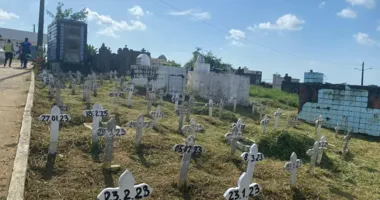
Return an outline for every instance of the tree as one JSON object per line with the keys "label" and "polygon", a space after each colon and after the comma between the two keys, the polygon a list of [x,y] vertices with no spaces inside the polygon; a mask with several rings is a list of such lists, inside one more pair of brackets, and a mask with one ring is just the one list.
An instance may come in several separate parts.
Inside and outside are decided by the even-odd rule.
{"label": "tree", "polygon": [[222,58],[216,57],[212,51],[206,51],[208,52],[202,51],[203,50],[199,47],[196,47],[196,50],[192,53],[193,55],[193,57],[183,66],[188,69],[193,69],[195,63],[199,54],[203,56],[206,63],[210,64],[210,71],[217,72],[224,72],[228,71],[231,67],[231,64],[225,63],[222,60]]}
{"label": "tree", "polygon": [[61,19],[69,19],[77,21],[86,21],[87,17],[88,11],[84,8],[78,12],[73,12],[73,9],[71,8],[67,9],[63,9],[64,4],[62,2],[58,2],[58,5],[56,9],[56,14],[54,14],[50,11],[46,11],[48,15],[54,19],[54,21]]}
{"label": "tree", "polygon": [[173,60],[169,60],[163,65],[167,66],[176,67],[180,67],[182,66],[178,63],[177,63]]}

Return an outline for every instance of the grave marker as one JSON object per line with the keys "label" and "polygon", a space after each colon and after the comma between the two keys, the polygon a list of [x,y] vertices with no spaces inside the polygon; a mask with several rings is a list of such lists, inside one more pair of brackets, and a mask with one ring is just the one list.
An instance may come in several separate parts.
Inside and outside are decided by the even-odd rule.
{"label": "grave marker", "polygon": [[324,121],[322,115],[321,115],[316,119],[315,124],[316,136],[317,140],[320,136],[320,132],[323,121]]}
{"label": "grave marker", "polygon": [[297,120],[297,116],[292,116],[288,121],[287,131],[289,128],[290,127],[295,127]]}
{"label": "grave marker", "polygon": [[139,147],[141,143],[142,138],[142,134],[143,128],[149,128],[153,126],[153,123],[151,122],[145,122],[144,119],[143,115],[140,114],[137,119],[136,121],[132,121],[128,122],[127,127],[135,128],[136,130],[136,146]]}
{"label": "grave marker", "polygon": [[187,110],[186,115],[186,121],[188,122],[190,121],[190,117],[194,104],[195,106],[195,101],[194,97],[191,96],[189,99]]}
{"label": "grave marker", "polygon": [[337,138],[339,133],[340,129],[339,123],[337,123],[337,125],[335,127],[335,138]]}
{"label": "grave marker", "polygon": [[291,176],[290,177],[290,182],[291,188],[296,188],[296,172],[297,168],[300,168],[302,164],[302,161],[299,159],[297,159],[297,156],[295,152],[293,152],[290,157],[290,161],[286,163],[285,164],[284,169],[290,172]]}
{"label": "grave marker", "polygon": [[274,128],[277,129],[278,125],[279,118],[282,114],[281,110],[279,107],[274,114],[275,119],[274,124]]}
{"label": "grave marker", "polygon": [[49,74],[49,81],[48,85],[49,83],[48,87],[49,91],[49,96],[52,98],[54,95],[54,76],[51,74]]}
{"label": "grave marker", "polygon": [[179,93],[175,91],[172,93],[172,101],[175,105],[174,110],[176,112],[178,112],[179,96]]}
{"label": "grave marker", "polygon": [[182,134],[182,130],[184,118],[184,114],[185,114],[189,111],[186,108],[187,102],[183,103],[185,104],[182,104],[178,112],[179,116],[178,127],[178,132]]}
{"label": "grave marker", "polygon": [[112,93],[111,91],[109,94],[110,97],[113,97],[114,111],[116,114],[118,111],[118,103],[119,105],[118,97],[122,97],[124,96],[124,92],[119,92],[116,87],[115,87]]}
{"label": "grave marker", "polygon": [[239,118],[237,122],[232,124],[232,127],[236,126],[237,127],[239,132],[242,132],[243,129],[244,131],[245,127],[245,123],[244,125],[241,118]]}
{"label": "grave marker", "polygon": [[153,127],[156,127],[158,123],[159,120],[164,117],[164,115],[161,111],[161,110],[160,106],[158,106],[155,111],[150,112],[151,117],[152,115],[153,121]]}
{"label": "grave marker", "polygon": [[137,92],[137,89],[136,91],[135,86],[133,82],[132,82],[130,86],[128,88],[128,95],[127,106],[130,107],[132,106],[132,97],[135,92]]}
{"label": "grave marker", "polygon": [[80,72],[78,70],[76,73],[77,84],[79,84],[77,85],[81,84],[81,76],[82,76]]}
{"label": "grave marker", "polygon": [[259,184],[255,183],[251,183],[253,177],[254,169],[256,162],[258,162],[264,159],[264,155],[262,153],[258,153],[257,145],[253,144],[250,148],[250,153],[246,153],[248,152],[242,153],[241,157],[247,162],[248,162],[247,170],[239,177],[238,182],[238,187],[230,188],[223,195],[226,200],[233,200],[231,199],[238,200],[248,200],[249,197],[256,196],[261,192],[261,188]]}
{"label": "grave marker", "polygon": [[179,178],[179,182],[178,186],[180,187],[186,183],[187,177],[191,159],[191,156],[194,154],[198,154],[199,156],[202,152],[202,147],[198,146],[195,146],[195,140],[193,135],[189,135],[185,140],[185,144],[184,145],[180,144],[175,145],[173,148],[174,152],[175,151],[183,154],[182,159],[181,165]]}
{"label": "grave marker", "polygon": [[230,133],[225,134],[225,137],[226,139],[231,141],[230,144],[230,151],[232,155],[234,155],[236,150],[237,143],[237,139],[238,140],[243,138],[242,132],[239,132],[239,130],[237,126],[233,126],[230,132]]}
{"label": "grave marker", "polygon": [[262,135],[265,135],[267,126],[268,125],[270,121],[268,117],[267,116],[266,114],[264,117],[260,122],[260,123],[262,126]]}
{"label": "grave marker", "polygon": [[223,99],[220,99],[219,106],[219,116],[218,116],[220,120],[222,117],[222,115],[224,107],[224,103]]}
{"label": "grave marker", "polygon": [[231,98],[231,99],[233,103],[233,112],[236,112],[237,100],[236,94],[234,94]]}
{"label": "grave marker", "polygon": [[92,123],[92,148],[93,156],[96,156],[98,152],[98,137],[97,130],[99,129],[99,125],[102,121],[102,118],[105,117],[109,116],[108,110],[104,109],[103,110],[103,106],[99,104],[94,104],[92,110],[85,110],[83,113],[84,116],[93,118]]}
{"label": "grave marker", "polygon": [[344,136],[344,141],[345,141],[342,153],[342,154],[343,159],[346,155],[348,151],[348,146],[349,142],[351,139],[350,131],[349,130],[346,136]]}
{"label": "grave marker", "polygon": [[152,107],[152,103],[156,100],[156,93],[154,89],[152,89],[152,90],[148,92],[148,94],[147,101],[148,99],[147,111],[148,115],[150,112]]}
{"label": "grave marker", "polygon": [[186,133],[194,136],[195,139],[195,132],[197,131],[198,127],[198,125],[195,119],[191,119],[190,121],[190,125],[186,125],[182,127],[182,133]]}
{"label": "grave marker", "polygon": [[212,99],[209,99],[209,102],[204,105],[209,108],[209,117],[212,117],[213,113],[213,108],[214,104]]}
{"label": "grave marker", "polygon": [[148,197],[151,196],[153,190],[148,184],[144,183],[137,185],[135,185],[135,181],[134,177],[130,171],[126,170],[126,171],[122,173],[118,181],[119,187],[113,188],[106,188],[100,192],[101,193],[97,196],[97,200],[132,200],[143,199]]}
{"label": "grave marker", "polygon": [[323,154],[323,150],[327,148],[328,144],[327,140],[326,142],[326,137],[324,136],[322,136],[319,141],[319,149],[317,159],[317,163],[320,164],[322,159]]}
{"label": "grave marker", "polygon": [[51,114],[44,114],[39,117],[40,121],[45,122],[50,122],[50,142],[47,161],[47,166],[54,166],[55,158],[58,146],[59,130],[59,123],[62,122],[66,122],[70,120],[71,118],[69,115],[65,114],[61,114],[61,112],[58,106],[54,106],[51,110]]}
{"label": "grave marker", "polygon": [[319,151],[319,141],[315,141],[315,142],[312,149],[307,150],[306,154],[311,157],[309,172],[312,173],[314,173],[314,167],[316,166],[316,162]]}

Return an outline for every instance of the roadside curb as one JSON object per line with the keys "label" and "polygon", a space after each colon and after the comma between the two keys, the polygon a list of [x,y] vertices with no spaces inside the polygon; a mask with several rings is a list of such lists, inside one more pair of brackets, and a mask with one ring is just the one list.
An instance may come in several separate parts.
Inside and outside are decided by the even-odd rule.
{"label": "roadside curb", "polygon": [[33,105],[35,86],[35,78],[34,73],[35,72],[31,71],[31,80],[29,90],[27,97],[26,104],[24,110],[23,118],[19,138],[16,155],[15,157],[12,175],[11,180],[9,186],[7,200],[24,200],[24,191],[25,187],[26,175],[28,166],[28,162],[30,139],[32,118],[31,113]]}

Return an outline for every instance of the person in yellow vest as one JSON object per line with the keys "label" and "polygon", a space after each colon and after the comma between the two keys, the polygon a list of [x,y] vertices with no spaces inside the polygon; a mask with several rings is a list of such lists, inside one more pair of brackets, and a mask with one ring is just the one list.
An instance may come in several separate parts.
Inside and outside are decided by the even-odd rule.
{"label": "person in yellow vest", "polygon": [[12,59],[13,59],[13,55],[14,51],[13,44],[11,41],[11,40],[8,39],[6,43],[5,43],[3,48],[5,53],[5,58],[4,67],[6,66],[8,59],[9,61],[9,67],[11,67]]}

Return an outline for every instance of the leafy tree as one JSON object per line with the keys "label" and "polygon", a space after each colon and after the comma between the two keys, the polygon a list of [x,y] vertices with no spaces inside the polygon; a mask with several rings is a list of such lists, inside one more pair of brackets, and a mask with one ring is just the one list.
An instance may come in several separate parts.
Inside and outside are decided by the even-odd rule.
{"label": "leafy tree", "polygon": [[182,66],[178,63],[177,63],[173,60],[169,60],[163,65],[167,66],[176,67],[180,67]]}
{"label": "leafy tree", "polygon": [[64,4],[62,2],[58,2],[58,5],[56,9],[56,14],[53,14],[53,12],[46,10],[47,14],[55,20],[55,21],[61,19],[71,19],[77,21],[86,21],[87,17],[88,11],[84,8],[78,12],[73,12],[73,9],[71,8],[67,9],[63,9]]}
{"label": "leafy tree", "polygon": [[211,51],[206,51],[208,52],[202,51],[203,50],[199,47],[196,47],[196,49],[193,53],[192,52],[193,56],[184,66],[184,67],[189,69],[193,69],[195,63],[199,54],[200,54],[203,56],[206,63],[210,64],[210,71],[217,72],[224,72],[228,71],[231,67],[231,64],[225,63],[222,60],[222,58],[220,58],[214,55],[215,54]]}

